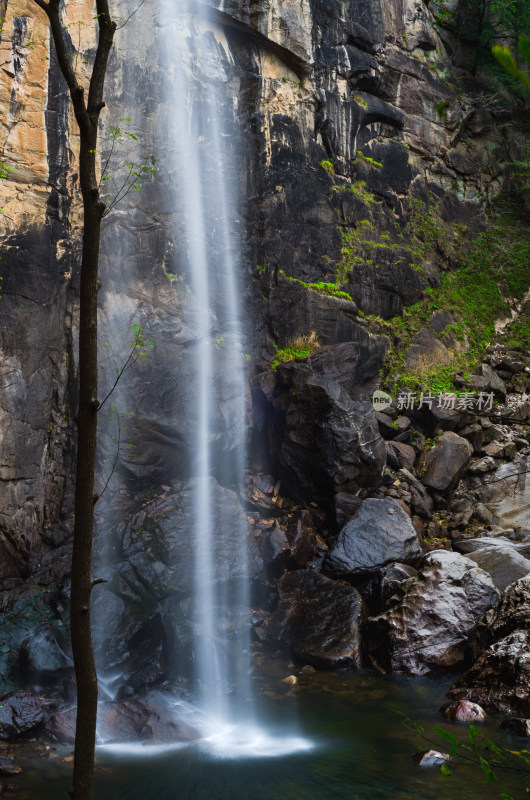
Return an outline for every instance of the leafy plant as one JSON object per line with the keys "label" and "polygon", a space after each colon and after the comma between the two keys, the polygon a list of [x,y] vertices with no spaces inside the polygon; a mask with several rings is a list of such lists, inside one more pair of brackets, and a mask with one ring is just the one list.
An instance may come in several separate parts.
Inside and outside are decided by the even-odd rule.
{"label": "leafy plant", "polygon": [[312,354],[320,345],[315,331],[311,331],[308,335],[295,338],[288,343],[285,348],[276,348],[276,354],[270,366],[271,370],[275,371],[280,364],[289,362],[301,358],[306,358]]}

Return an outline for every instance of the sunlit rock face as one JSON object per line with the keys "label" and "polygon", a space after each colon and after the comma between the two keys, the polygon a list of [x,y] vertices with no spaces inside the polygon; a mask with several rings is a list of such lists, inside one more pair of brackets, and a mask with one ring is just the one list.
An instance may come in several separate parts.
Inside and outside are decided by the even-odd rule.
{"label": "sunlit rock face", "polygon": [[[356,310],[391,318],[438,280],[441,260],[453,257],[450,248],[419,263],[409,247],[414,231],[410,209],[435,207],[442,223],[464,223],[473,231],[482,224],[478,197],[498,192],[503,161],[515,156],[498,148],[500,123],[485,112],[471,112],[439,76],[448,76],[451,62],[433,26],[428,6],[418,0],[270,0],[256,4],[241,0],[211,0],[212,20],[207,26],[188,19],[190,39],[211,42],[212,57],[200,67],[190,59],[198,96],[213,78],[224,88],[217,102],[230,130],[232,177],[240,199],[241,285],[246,315],[246,338],[241,351],[249,355],[249,376],[268,370],[273,338],[278,346],[314,330],[321,343],[329,348],[351,341],[359,344],[358,383],[345,389],[348,425],[363,414],[359,392],[373,389],[388,342],[359,325]],[[77,133],[55,57],[47,49],[48,30],[44,13],[30,0],[8,2],[0,51],[0,122],[4,163],[15,169],[2,182],[0,230],[5,245],[1,263],[0,368],[0,579],[4,588],[19,586],[29,575],[41,578],[55,604],[45,613],[36,601],[36,621],[65,616],[68,588],[61,583],[67,570],[72,527],[77,312],[81,218],[76,155]],[[124,134],[108,168],[119,184],[121,163],[156,156],[157,173],[106,218],[101,257],[101,341],[111,345],[119,366],[130,352],[131,324],[140,324],[157,347],[125,374],[113,401],[125,427],[128,448],[122,449],[117,467],[124,485],[110,497],[118,512],[132,519],[139,490],[193,478],[193,398],[188,377],[197,353],[196,308],[181,261],[182,225],[167,203],[174,182],[170,154],[178,134],[171,130],[168,90],[158,33],[165,23],[160,11],[142,6],[119,32],[107,75],[101,151],[108,153],[111,125],[136,134],[138,142]],[[84,4],[66,3],[65,14],[73,44],[82,43],[77,65],[86,84],[86,59],[95,43]],[[233,447],[239,433],[230,422],[236,397],[215,397],[218,454]],[[317,490],[353,489],[367,459],[361,454],[337,480],[328,464]],[[108,473],[116,423],[102,415],[100,484]],[[354,302],[321,295],[288,280],[337,282]],[[101,349],[101,397],[113,385],[117,370],[109,348]],[[385,463],[382,442],[375,431],[368,479],[376,479]],[[260,424],[281,451],[271,405],[264,399]],[[223,345],[214,335],[211,344],[215,371],[226,369]],[[222,318],[223,285],[211,286],[214,320]],[[194,113],[187,136],[199,136],[209,120]],[[292,469],[288,480],[293,496],[305,497],[303,483]],[[492,143],[489,172],[483,172],[479,154],[486,140]],[[120,3],[115,13],[124,21],[137,3]],[[233,476],[220,474],[214,458],[214,475],[220,485],[233,485]],[[455,139],[464,130],[470,145],[465,155]],[[435,110],[440,100],[449,103],[442,117]],[[5,652],[25,639],[20,630]]]}

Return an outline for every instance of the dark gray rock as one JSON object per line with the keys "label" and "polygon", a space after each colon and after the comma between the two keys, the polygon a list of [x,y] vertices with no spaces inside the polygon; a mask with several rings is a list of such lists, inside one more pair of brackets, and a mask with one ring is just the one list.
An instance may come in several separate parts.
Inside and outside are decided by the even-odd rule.
{"label": "dark gray rock", "polygon": [[379,433],[373,407],[368,401],[353,399],[357,365],[360,357],[359,347],[354,342],[321,349],[307,359],[278,367],[278,379],[270,429],[271,450],[281,478],[283,493],[301,501],[325,500],[337,492],[348,492],[359,487],[373,484],[381,476],[386,460],[384,443]]}
{"label": "dark gray rock", "polygon": [[412,337],[410,348],[406,357],[404,366],[407,371],[411,373],[420,375],[430,369],[440,364],[447,364],[451,362],[452,356],[450,352],[431,329],[427,328],[423,328]]}
{"label": "dark gray rock", "polygon": [[478,703],[486,709],[526,717],[530,717],[530,575],[510,585],[502,595],[499,603],[481,618],[474,633],[471,645],[476,659],[470,669],[453,684],[449,693],[452,698],[469,700]]}
{"label": "dark gray rock", "polygon": [[432,449],[427,454],[424,459],[424,465],[425,471],[422,477],[422,481],[426,486],[439,492],[447,492],[456,486],[472,454],[473,449],[469,442],[453,432],[449,431],[442,434]]}
{"label": "dark gray rock", "polygon": [[361,644],[359,627],[362,605],[359,593],[348,584],[331,580],[311,570],[300,570],[284,575],[278,585],[279,605],[269,631],[271,636],[287,645],[296,660],[319,667],[346,668],[359,667],[361,663]]}
{"label": "dark gray rock", "polygon": [[73,668],[73,662],[69,653],[69,645],[63,632],[53,625],[42,625],[30,633],[22,643],[19,653],[19,665],[22,675],[26,682],[34,685],[51,684],[58,682],[68,674]]}
{"label": "dark gray rock", "polygon": [[530,573],[530,560],[508,545],[497,544],[493,546],[483,548],[467,553],[466,557],[472,560],[482,569],[490,575],[495,585],[500,592],[504,591],[510,584]]}
{"label": "dark gray rock", "polygon": [[373,613],[379,613],[386,604],[389,599],[396,593],[403,582],[417,576],[417,570],[409,565],[394,562],[386,566],[379,570],[362,591],[363,597],[367,598],[369,606]]}
{"label": "dark gray rock", "polygon": [[416,458],[416,453],[413,447],[398,441],[385,442],[385,447],[387,455],[387,461],[389,465],[395,469],[399,469],[404,468],[408,470],[413,469]]}
{"label": "dark gray rock", "polygon": [[375,571],[393,561],[414,563],[421,557],[421,550],[416,532],[409,517],[401,507],[391,498],[378,499],[368,498],[362,504],[357,514],[342,530],[325,563],[326,570],[342,577],[359,578]]}
{"label": "dark gray rock", "polygon": [[402,672],[418,674],[452,669],[464,659],[467,641],[479,619],[498,599],[499,595],[488,575],[463,556],[445,551],[433,551],[424,557],[418,568],[418,576],[401,584],[394,598],[383,613],[371,619],[365,624],[364,637],[371,661],[377,668],[387,672]]}
{"label": "dark gray rock", "polygon": [[21,689],[0,698],[0,739],[13,739],[32,730],[41,724],[49,711],[45,702],[30,691]]}
{"label": "dark gray rock", "polygon": [[530,719],[512,717],[504,720],[501,724],[501,728],[515,734],[515,735],[523,737],[530,737]]}
{"label": "dark gray rock", "polygon": [[471,385],[478,391],[486,393],[492,393],[503,403],[506,399],[506,386],[504,382],[494,371],[488,364],[482,363],[480,370],[480,376],[471,376]]}
{"label": "dark gray rock", "polygon": [[406,469],[401,469],[398,474],[400,479],[404,481],[408,486],[411,496],[411,502],[414,512],[419,516],[428,520],[431,516],[433,505],[433,501],[425,487],[419,480]]}

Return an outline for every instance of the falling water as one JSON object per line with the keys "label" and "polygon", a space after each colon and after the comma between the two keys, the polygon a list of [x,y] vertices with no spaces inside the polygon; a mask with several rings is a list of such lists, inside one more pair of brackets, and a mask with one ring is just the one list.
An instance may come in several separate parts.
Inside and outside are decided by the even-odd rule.
{"label": "falling water", "polygon": [[[196,314],[197,344],[195,379],[196,415],[193,473],[196,477],[192,539],[194,548],[194,608],[196,631],[197,688],[200,704],[211,716],[225,724],[252,718],[248,630],[248,623],[240,628],[235,646],[228,649],[221,642],[221,628],[231,616],[246,612],[248,618],[248,580],[239,580],[234,594],[225,581],[216,581],[215,536],[226,528],[222,507],[213,508],[211,475],[237,484],[242,482],[244,467],[246,385],[237,276],[240,264],[236,238],[236,208],[231,188],[235,168],[226,144],[233,134],[218,96],[218,45],[201,5],[185,0],[166,0],[163,13],[168,75],[174,92],[171,99],[172,129],[175,133],[173,170],[175,201],[180,213],[184,215],[179,257],[185,272],[189,276]],[[237,535],[241,542],[239,572],[244,574],[248,557],[246,531],[242,525]],[[220,453],[217,443],[228,431],[236,432],[237,442]],[[233,419],[225,421],[219,418],[218,404],[229,409]],[[215,369],[213,361],[218,349],[222,349],[223,370]],[[196,94],[197,79],[200,83],[200,98]]]}

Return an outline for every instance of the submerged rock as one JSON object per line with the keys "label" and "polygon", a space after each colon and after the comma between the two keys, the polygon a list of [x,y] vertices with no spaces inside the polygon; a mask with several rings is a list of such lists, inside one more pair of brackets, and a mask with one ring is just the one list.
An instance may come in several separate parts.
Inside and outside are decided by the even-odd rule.
{"label": "submerged rock", "polygon": [[450,756],[451,755],[430,749],[416,753],[413,758],[421,767],[429,767],[440,766],[450,760]]}
{"label": "submerged rock", "polygon": [[418,575],[401,584],[384,612],[368,621],[364,628],[364,638],[373,666],[385,672],[402,672],[417,674],[450,669],[461,663],[465,655],[467,640],[479,619],[498,599],[499,595],[490,577],[464,557],[458,554],[440,550],[426,554],[418,568]]}
{"label": "submerged rock", "polygon": [[361,663],[361,645],[359,627],[362,605],[361,597],[356,589],[345,583],[334,581],[311,570],[300,570],[284,574],[278,585],[279,605],[269,629],[269,634],[287,645],[296,659],[318,667],[346,668],[359,667]]}
{"label": "submerged rock", "polygon": [[389,562],[415,562],[421,557],[422,553],[417,534],[411,522],[410,518],[397,502],[391,498],[376,499],[368,498],[362,504],[356,515],[342,530],[325,563],[326,570],[342,577],[357,578],[374,572]]}
{"label": "submerged rock", "polygon": [[486,718],[486,713],[478,704],[470,702],[466,700],[462,700],[444,704],[440,709],[441,714],[448,719],[459,722],[470,723],[482,721]]}

